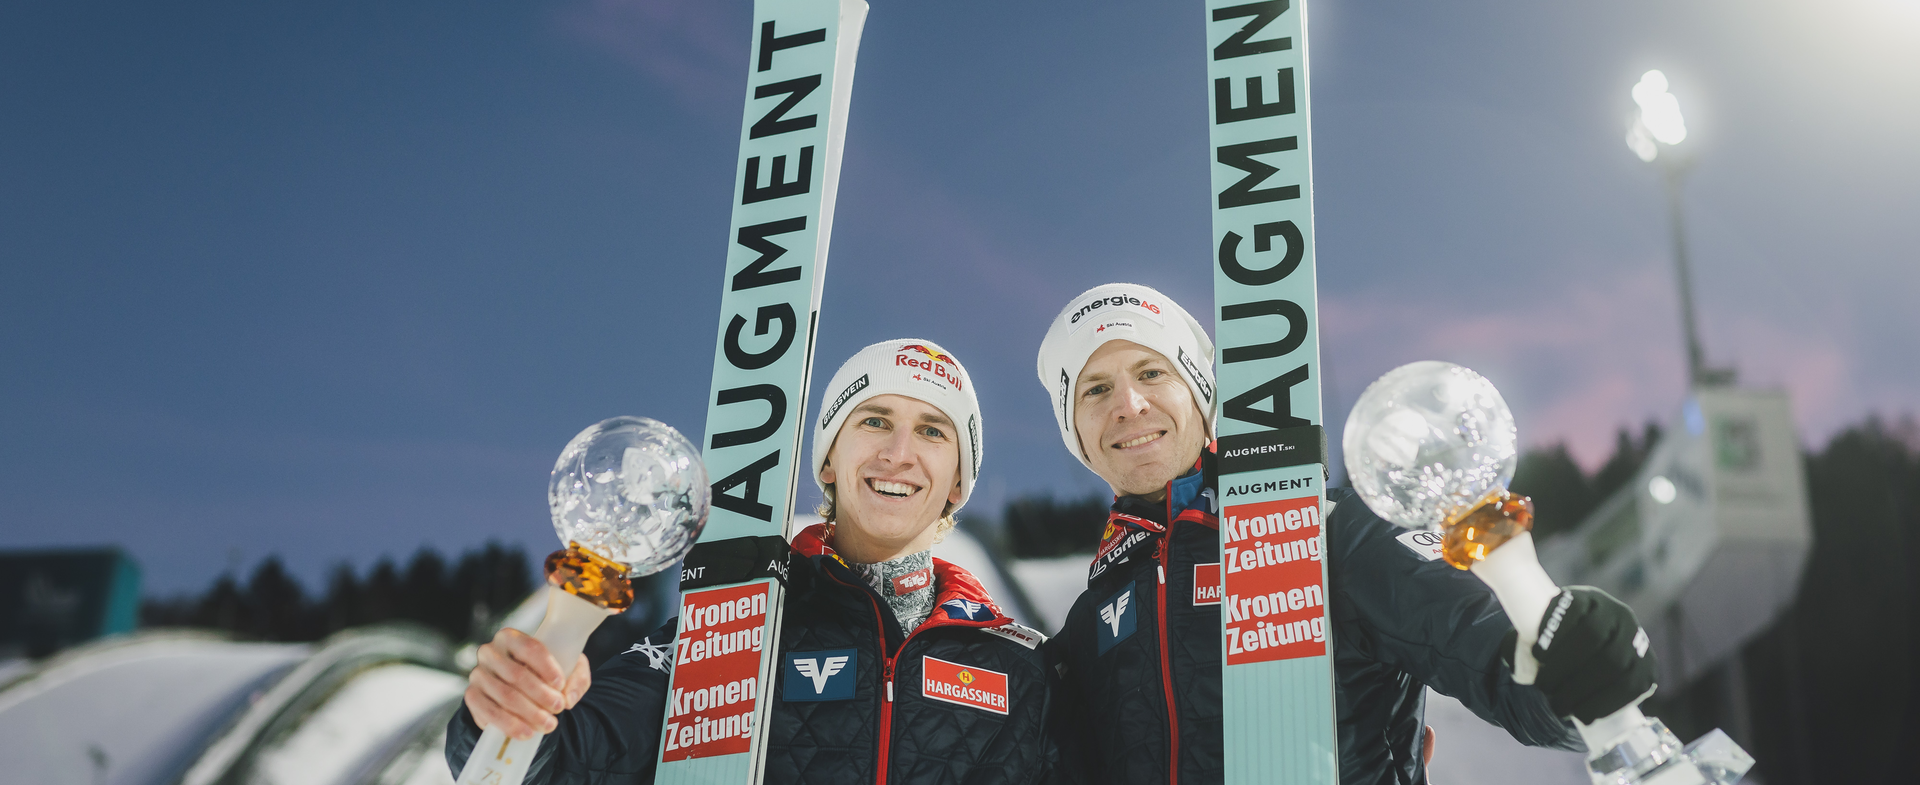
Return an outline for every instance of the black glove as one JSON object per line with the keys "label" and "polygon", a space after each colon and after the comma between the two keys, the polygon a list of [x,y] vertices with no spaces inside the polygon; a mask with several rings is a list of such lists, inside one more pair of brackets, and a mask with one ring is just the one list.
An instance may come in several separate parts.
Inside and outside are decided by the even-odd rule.
{"label": "black glove", "polygon": [[1594,587],[1565,587],[1549,604],[1532,651],[1539,664],[1535,685],[1545,694],[1554,713],[1589,723],[1623,708],[1655,687],[1656,658],[1630,607]]}

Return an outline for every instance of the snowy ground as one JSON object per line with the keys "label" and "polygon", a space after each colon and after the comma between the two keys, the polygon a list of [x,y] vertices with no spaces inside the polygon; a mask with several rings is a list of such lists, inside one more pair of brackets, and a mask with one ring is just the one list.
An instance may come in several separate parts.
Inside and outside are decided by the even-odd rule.
{"label": "snowy ground", "polygon": [[1514,740],[1506,731],[1484,722],[1456,700],[1428,690],[1426,722],[1435,729],[1436,745],[1434,758],[1429,768],[1430,780],[1436,785],[1588,785],[1590,781],[1585,772],[1584,754],[1527,747]]}
{"label": "snowy ground", "polygon": [[1029,624],[1051,635],[1057,632],[1076,598],[1086,587],[1086,577],[1092,556],[1085,553],[1051,559],[1017,560],[1008,565],[1009,570],[1022,585],[1037,614],[1044,618],[1038,623]]}

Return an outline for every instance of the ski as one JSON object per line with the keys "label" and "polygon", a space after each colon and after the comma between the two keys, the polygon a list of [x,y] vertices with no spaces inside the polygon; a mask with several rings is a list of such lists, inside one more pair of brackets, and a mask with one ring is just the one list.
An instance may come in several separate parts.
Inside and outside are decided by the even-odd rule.
{"label": "ski", "polygon": [[1321,407],[1311,195],[1307,52],[1303,0],[1207,0],[1207,24],[1217,381],[1222,408],[1218,426],[1222,613],[1225,782],[1337,785],[1339,777],[1331,642],[1321,519],[1325,501],[1326,453]]}
{"label": "ski", "polygon": [[812,362],[855,59],[868,8],[864,0],[755,0],[750,60],[709,407],[704,459],[712,484],[712,509],[702,536],[683,566],[681,611],[656,778],[659,783],[760,783],[766,755],[765,729],[773,703],[787,552],[800,467]]}

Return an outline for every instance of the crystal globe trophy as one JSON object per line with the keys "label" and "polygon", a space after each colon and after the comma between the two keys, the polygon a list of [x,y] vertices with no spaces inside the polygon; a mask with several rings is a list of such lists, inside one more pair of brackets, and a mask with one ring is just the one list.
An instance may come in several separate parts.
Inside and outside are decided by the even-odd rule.
{"label": "crystal globe trophy", "polygon": [[[603,620],[628,608],[634,600],[631,578],[652,574],[677,563],[692,548],[706,521],[711,495],[699,450],[670,426],[647,418],[615,417],[588,427],[569,442],[557,461],[549,483],[549,502],[555,531],[567,547],[548,556],[544,566],[549,587],[546,615],[532,636],[543,643],[565,672],[576,664],[590,634]],[[520,785],[542,738],[538,733],[530,739],[512,739],[497,724],[483,732],[458,779],[459,785]]]}
{"label": "crystal globe trophy", "polygon": [[[1342,442],[1348,475],[1361,498],[1379,517],[1407,529],[1433,531],[1441,537],[1441,557],[1457,569],[1470,570],[1493,590],[1518,633],[1513,676],[1518,683],[1533,684],[1539,664],[1531,652],[1550,602],[1561,590],[1539,565],[1531,533],[1533,510],[1531,500],[1506,490],[1517,463],[1517,433],[1511,411],[1492,384],[1474,371],[1448,362],[1424,361],[1404,365],[1385,374],[1364,391],[1347,420]],[[1684,747],[1670,730],[1638,709],[1642,697],[1590,724],[1575,722],[1588,748],[1588,769],[1595,785],[1732,785],[1750,768],[1754,760],[1718,728]]]}

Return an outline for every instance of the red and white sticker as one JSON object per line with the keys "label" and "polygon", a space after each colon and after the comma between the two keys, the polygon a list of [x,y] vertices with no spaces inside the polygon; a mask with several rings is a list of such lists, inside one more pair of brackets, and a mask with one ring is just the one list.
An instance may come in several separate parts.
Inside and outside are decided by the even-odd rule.
{"label": "red and white sticker", "polygon": [[1317,496],[1226,507],[1221,522],[1224,539],[1222,608],[1229,665],[1326,655],[1327,622],[1321,546],[1321,512]]}
{"label": "red and white sticker", "polygon": [[1222,594],[1221,563],[1195,564],[1192,604],[1196,606],[1205,605],[1220,605]]}
{"label": "red and white sticker", "polygon": [[765,583],[690,592],[683,597],[662,755],[662,762],[749,752],[767,616],[768,587]]}
{"label": "red and white sticker", "polygon": [[925,655],[922,666],[923,695],[929,698],[976,708],[1004,715],[1009,713],[1008,677],[1003,673],[955,663]]}
{"label": "red and white sticker", "polygon": [[898,576],[893,579],[893,591],[895,596],[902,596],[910,593],[932,587],[932,573],[930,568],[925,568],[914,572]]}

